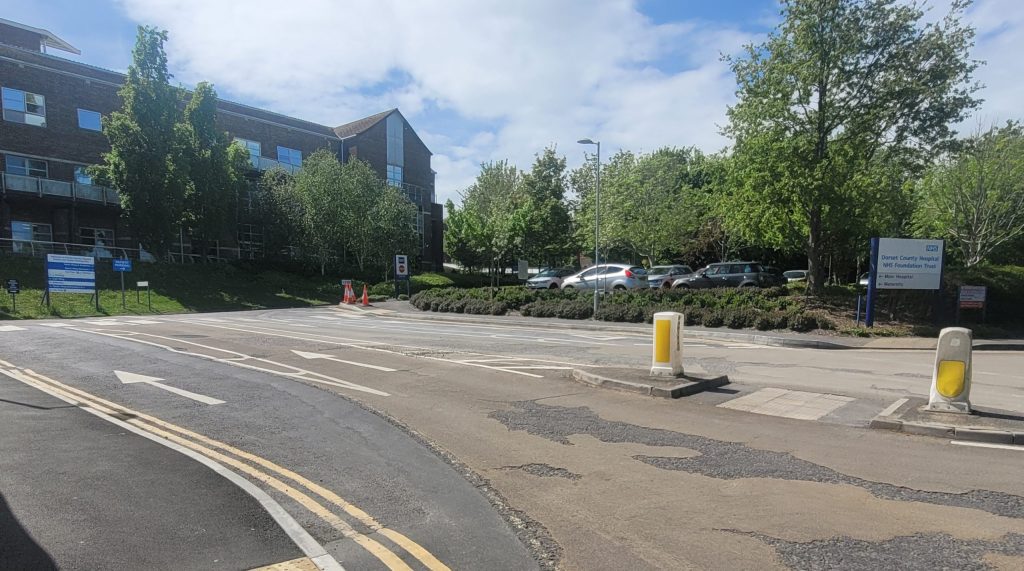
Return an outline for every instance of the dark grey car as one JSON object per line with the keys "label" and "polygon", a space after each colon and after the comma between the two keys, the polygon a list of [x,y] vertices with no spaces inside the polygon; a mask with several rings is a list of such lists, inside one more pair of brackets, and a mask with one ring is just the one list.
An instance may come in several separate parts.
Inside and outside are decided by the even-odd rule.
{"label": "dark grey car", "polygon": [[675,280],[672,284],[673,289],[700,289],[716,287],[769,287],[778,284],[778,279],[775,275],[764,270],[758,262],[729,262],[711,264],[705,269],[692,275]]}
{"label": "dark grey car", "polygon": [[693,273],[693,271],[689,266],[683,265],[666,265],[664,266],[653,266],[648,269],[648,283],[649,287],[657,289],[662,287],[669,288],[675,280]]}
{"label": "dark grey car", "polygon": [[557,289],[561,286],[563,278],[575,274],[576,270],[569,268],[550,268],[543,270],[526,281],[526,286],[531,289]]}

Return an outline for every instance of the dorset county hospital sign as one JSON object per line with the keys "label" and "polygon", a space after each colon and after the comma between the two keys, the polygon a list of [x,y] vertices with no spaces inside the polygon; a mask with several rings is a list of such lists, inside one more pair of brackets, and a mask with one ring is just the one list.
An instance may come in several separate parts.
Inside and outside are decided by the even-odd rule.
{"label": "dorset county hospital sign", "polygon": [[879,238],[877,250],[877,267],[875,275],[875,288],[882,289],[936,290],[941,288],[944,248],[944,241],[938,240]]}

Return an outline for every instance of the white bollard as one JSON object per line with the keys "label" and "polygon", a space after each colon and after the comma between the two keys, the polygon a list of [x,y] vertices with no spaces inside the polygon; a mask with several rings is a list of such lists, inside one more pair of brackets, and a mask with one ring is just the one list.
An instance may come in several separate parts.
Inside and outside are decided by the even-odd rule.
{"label": "white bollard", "polygon": [[651,376],[681,376],[683,372],[682,354],[683,334],[683,315],[676,312],[660,312],[653,315],[654,336],[653,341],[653,354],[651,372]]}
{"label": "white bollard", "polygon": [[952,327],[943,329],[939,335],[929,401],[928,411],[952,412],[969,414],[971,411],[969,399],[972,375],[972,331],[965,328]]}

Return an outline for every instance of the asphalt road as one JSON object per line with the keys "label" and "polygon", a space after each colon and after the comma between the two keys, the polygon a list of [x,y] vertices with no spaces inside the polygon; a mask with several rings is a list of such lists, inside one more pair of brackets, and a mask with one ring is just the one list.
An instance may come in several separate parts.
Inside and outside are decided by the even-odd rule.
{"label": "asphalt road", "polygon": [[[649,355],[649,338],[643,335],[411,321],[384,314],[362,314],[316,309],[18,324],[19,329],[0,332],[0,356],[19,376],[33,370],[37,384],[70,394],[213,457],[267,493],[329,554],[349,569],[396,568],[388,553],[411,568],[490,569],[550,568],[581,569],[935,569],[1018,569],[1024,566],[1024,481],[1020,480],[1021,450],[958,446],[946,441],[864,429],[865,421],[901,396],[926,394],[932,357],[929,352],[821,351],[699,341],[687,345],[687,366],[692,373],[727,374],[734,382],[724,390],[677,402],[588,388],[567,379],[572,367],[642,367]],[[1015,412],[1024,409],[1019,353],[976,353],[974,402]],[[783,389],[847,396],[815,420],[799,420],[726,408],[735,398]],[[39,549],[53,557],[61,539],[43,532],[55,525],[44,518],[32,521],[13,510]],[[153,499],[172,513],[187,512],[188,503],[157,495]],[[0,490],[12,506],[27,493],[0,481]],[[77,464],[56,462],[67,473],[66,489],[77,489]],[[0,376],[0,388],[36,391],[11,377]],[[160,381],[124,383],[126,372]],[[22,439],[6,439],[0,446],[26,447]],[[6,468],[17,473],[28,460],[21,459]],[[201,472],[193,460],[174,460]],[[211,486],[202,493],[227,497]]]}

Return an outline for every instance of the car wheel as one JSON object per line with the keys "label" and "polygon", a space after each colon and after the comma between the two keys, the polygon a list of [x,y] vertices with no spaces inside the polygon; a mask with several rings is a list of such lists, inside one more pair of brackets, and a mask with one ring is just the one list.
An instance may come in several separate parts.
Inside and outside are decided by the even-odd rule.
{"label": "car wheel", "polygon": [[692,289],[690,288],[692,287],[687,284],[679,284],[677,285],[670,286],[674,289]]}
{"label": "car wheel", "polygon": [[622,291],[626,290],[626,287],[620,284],[621,285],[615,285],[613,288],[614,291]]}
{"label": "car wheel", "polygon": [[548,289],[558,289],[559,287],[558,285],[553,283],[553,284],[550,285]]}
{"label": "car wheel", "polygon": [[746,282],[748,283],[744,283],[739,286],[742,290],[742,288],[747,288],[756,287],[756,284],[751,282]]}
{"label": "car wheel", "polygon": [[567,290],[571,290],[575,289],[574,286],[570,285],[565,285],[567,286],[563,286],[562,289]]}
{"label": "car wheel", "polygon": [[661,289],[670,289],[672,288],[671,284],[666,282],[661,287]]}

